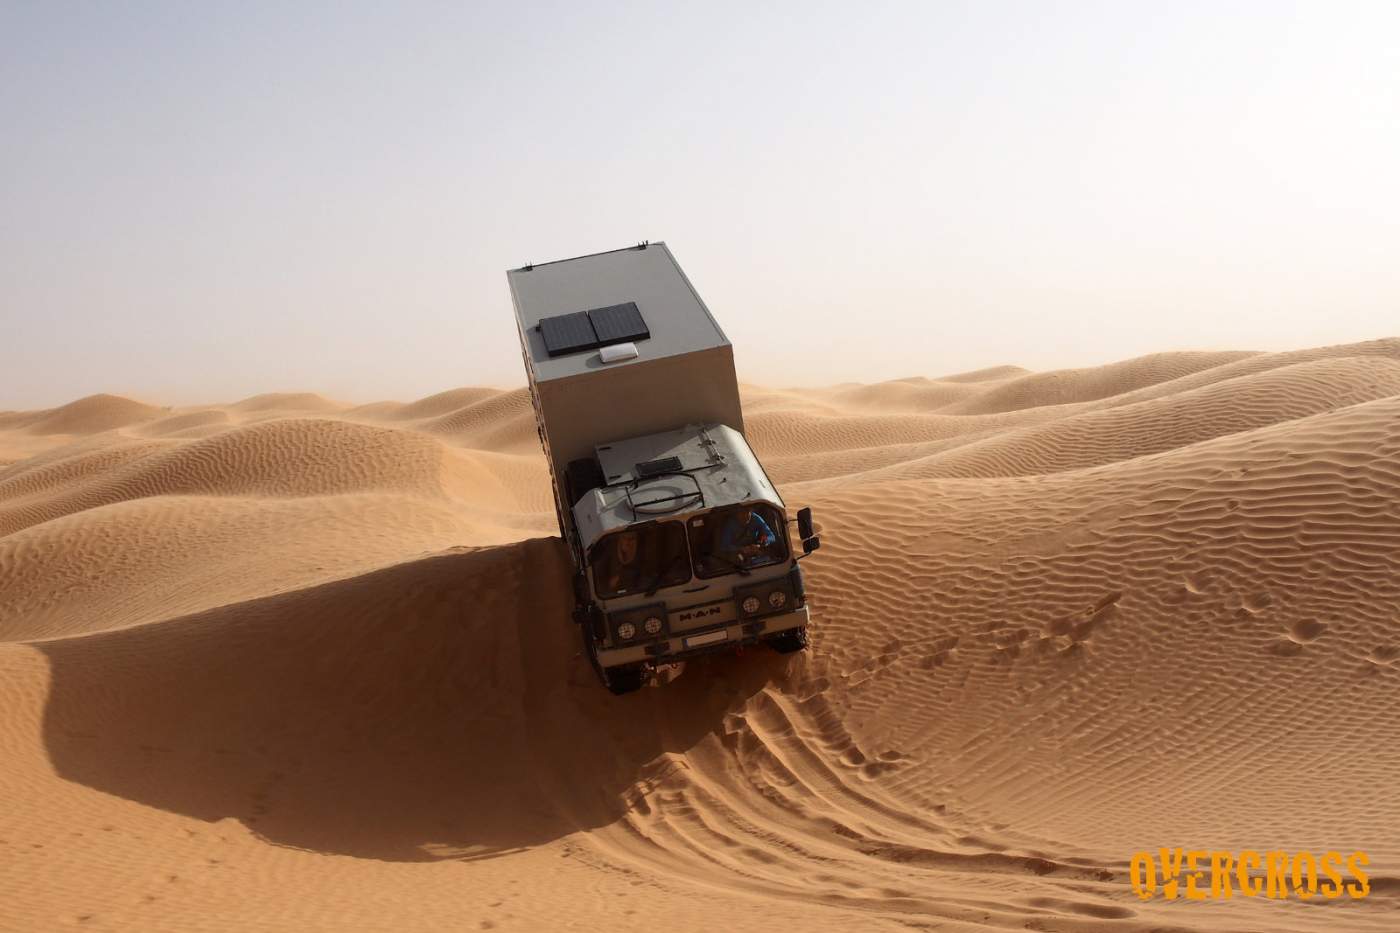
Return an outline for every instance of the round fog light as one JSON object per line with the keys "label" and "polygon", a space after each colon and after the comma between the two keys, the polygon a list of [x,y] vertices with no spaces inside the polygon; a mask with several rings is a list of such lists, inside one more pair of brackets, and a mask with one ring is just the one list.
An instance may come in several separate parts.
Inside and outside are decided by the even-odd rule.
{"label": "round fog light", "polygon": [[745,598],[742,603],[741,607],[745,613],[752,614],[756,612],[762,607],[758,597],[752,595]]}
{"label": "round fog light", "polygon": [[650,635],[656,635],[661,631],[662,625],[662,620],[656,616],[646,618],[643,624],[645,632]]}
{"label": "round fog light", "polygon": [[776,590],[769,594],[768,601],[770,606],[775,609],[783,607],[787,600],[787,595],[784,591]]}
{"label": "round fog light", "polygon": [[636,635],[636,626],[631,622],[623,622],[617,626],[617,633],[620,639],[625,640],[630,640]]}

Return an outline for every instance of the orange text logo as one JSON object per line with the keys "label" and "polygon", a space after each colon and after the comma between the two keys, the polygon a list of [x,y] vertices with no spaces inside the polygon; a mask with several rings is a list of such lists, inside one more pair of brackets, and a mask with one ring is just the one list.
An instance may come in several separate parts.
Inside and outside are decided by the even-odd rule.
{"label": "orange text logo", "polygon": [[1156,852],[1138,851],[1130,860],[1130,881],[1135,892],[1143,901],[1159,895],[1168,900],[1180,897],[1194,900],[1227,899],[1237,896],[1283,899],[1292,896],[1305,900],[1317,897],[1332,899],[1343,897],[1362,898],[1370,892],[1368,876],[1362,869],[1369,864],[1368,855],[1358,851],[1345,856],[1334,850],[1317,855],[1306,851],[1291,853],[1279,850],[1262,853],[1254,851],[1185,850],[1179,847],[1174,849],[1159,848]]}

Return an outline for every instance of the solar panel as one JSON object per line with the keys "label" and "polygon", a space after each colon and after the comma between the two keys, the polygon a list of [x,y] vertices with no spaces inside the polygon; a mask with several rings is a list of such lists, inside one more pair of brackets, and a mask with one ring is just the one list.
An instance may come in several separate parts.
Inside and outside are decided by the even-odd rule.
{"label": "solar panel", "polygon": [[596,334],[588,312],[576,312],[544,318],[539,321],[539,327],[549,356],[553,357],[595,348],[601,345]]}
{"label": "solar panel", "polygon": [[587,312],[600,346],[649,338],[650,333],[634,301],[621,304],[593,309]]}
{"label": "solar panel", "polygon": [[540,319],[539,326],[549,357],[555,357],[611,345],[649,338],[650,333],[635,303],[629,302],[621,304]]}

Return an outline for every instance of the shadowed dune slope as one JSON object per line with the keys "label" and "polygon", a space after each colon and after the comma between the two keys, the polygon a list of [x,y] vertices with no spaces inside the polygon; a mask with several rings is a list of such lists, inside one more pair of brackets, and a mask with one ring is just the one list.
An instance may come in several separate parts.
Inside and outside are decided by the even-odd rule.
{"label": "shadowed dune slope", "polygon": [[[578,928],[775,929],[1387,931],[1400,909],[1400,751],[1400,340],[1286,353],[1176,353],[1048,374],[1003,367],[946,377],[811,389],[743,388],[750,436],[790,507],[813,506],[824,546],[806,562],[813,647],[793,658],[758,650],[691,663],[636,695],[615,699],[597,686],[569,617],[569,569],[525,390],[455,389],[414,402],[348,406],[309,395],[264,395],[232,405],[166,410],[101,395],[45,412],[0,414],[0,796],[0,928],[397,930]],[[1372,889],[1367,899],[1140,901],[1128,885],[1128,857],[1155,847],[1368,852]]]}

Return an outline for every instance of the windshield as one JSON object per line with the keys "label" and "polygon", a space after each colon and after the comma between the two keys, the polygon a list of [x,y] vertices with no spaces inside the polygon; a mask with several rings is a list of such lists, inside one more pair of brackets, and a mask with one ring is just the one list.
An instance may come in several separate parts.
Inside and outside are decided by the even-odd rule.
{"label": "windshield", "polygon": [[593,545],[590,558],[596,595],[601,598],[611,598],[634,593],[651,593],[661,588],[689,582],[691,574],[683,524],[675,520],[635,525],[608,535]]}
{"label": "windshield", "polygon": [[767,504],[733,506],[692,518],[688,522],[690,543],[697,577],[708,578],[780,563],[788,558],[786,525],[779,510]]}

